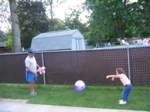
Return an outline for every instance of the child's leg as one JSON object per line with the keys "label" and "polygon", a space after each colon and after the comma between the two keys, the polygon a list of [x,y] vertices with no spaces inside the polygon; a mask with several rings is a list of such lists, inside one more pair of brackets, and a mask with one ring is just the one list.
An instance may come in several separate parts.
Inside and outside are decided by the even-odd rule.
{"label": "child's leg", "polygon": [[131,91],[132,87],[131,83],[130,85],[126,85],[124,88],[123,92],[122,93],[122,97],[123,101],[127,101],[128,99],[129,94]]}

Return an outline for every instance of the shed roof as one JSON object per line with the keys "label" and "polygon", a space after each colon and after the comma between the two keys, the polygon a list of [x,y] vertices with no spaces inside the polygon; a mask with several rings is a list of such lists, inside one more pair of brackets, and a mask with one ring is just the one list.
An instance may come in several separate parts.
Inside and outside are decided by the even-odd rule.
{"label": "shed roof", "polygon": [[73,29],[75,30],[66,30],[54,31],[43,33],[40,34],[36,36],[32,39],[31,48],[35,50],[35,51],[46,50],[70,50],[72,47],[72,40],[75,39],[75,40],[78,39],[83,39],[84,41],[84,36],[82,34],[78,29]]}
{"label": "shed roof", "polygon": [[40,38],[53,37],[60,37],[68,35],[72,35],[77,32],[79,32],[81,37],[82,36],[83,36],[79,30],[77,29],[73,29],[75,30],[64,30],[54,31],[43,33],[40,34],[34,37],[34,39]]}

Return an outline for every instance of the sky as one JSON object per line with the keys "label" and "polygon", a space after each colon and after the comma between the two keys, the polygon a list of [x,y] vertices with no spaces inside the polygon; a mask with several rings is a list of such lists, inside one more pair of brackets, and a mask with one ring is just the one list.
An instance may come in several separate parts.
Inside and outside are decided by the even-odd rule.
{"label": "sky", "polygon": [[[62,4],[55,8],[54,9],[56,19],[57,18],[61,18],[63,21],[65,18],[65,12],[67,14],[71,13],[70,9],[68,8],[74,8],[72,9],[76,8],[80,8],[82,4],[83,3],[87,0],[67,0],[67,2]],[[83,22],[88,20],[85,18],[85,15],[88,15],[88,12],[83,12],[83,14],[81,14],[81,18],[83,19]]]}

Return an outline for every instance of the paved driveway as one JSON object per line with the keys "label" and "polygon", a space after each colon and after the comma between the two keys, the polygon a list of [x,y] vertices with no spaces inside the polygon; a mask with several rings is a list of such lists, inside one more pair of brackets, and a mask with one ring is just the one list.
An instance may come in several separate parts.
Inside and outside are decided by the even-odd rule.
{"label": "paved driveway", "polygon": [[125,110],[121,110],[111,109],[107,109],[91,108],[75,107],[59,106],[44,105],[34,104],[26,104],[27,100],[13,99],[14,100],[10,99],[6,99],[0,98],[0,112],[149,112],[147,111],[141,111]]}

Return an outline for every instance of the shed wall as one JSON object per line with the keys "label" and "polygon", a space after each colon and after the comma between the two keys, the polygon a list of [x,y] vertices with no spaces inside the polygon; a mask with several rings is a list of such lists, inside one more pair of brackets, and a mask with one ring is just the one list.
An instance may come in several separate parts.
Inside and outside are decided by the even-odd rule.
{"label": "shed wall", "polygon": [[33,38],[31,46],[31,48],[35,50],[35,51],[48,50],[54,50],[67,49],[71,49],[71,44],[72,38],[69,36],[64,36],[62,37],[51,37],[37,38]]}

